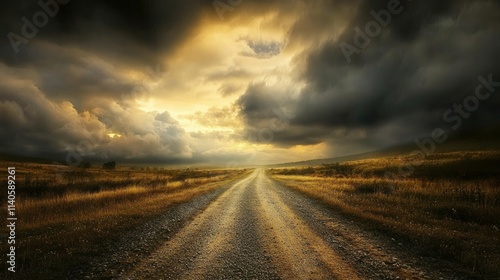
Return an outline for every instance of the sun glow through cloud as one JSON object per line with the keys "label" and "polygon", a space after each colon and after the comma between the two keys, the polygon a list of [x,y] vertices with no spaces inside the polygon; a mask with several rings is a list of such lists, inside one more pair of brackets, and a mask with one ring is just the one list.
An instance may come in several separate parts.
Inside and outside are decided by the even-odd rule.
{"label": "sun glow through cloud", "polygon": [[108,136],[113,139],[116,138],[121,138],[122,136],[122,135],[114,133],[107,133]]}

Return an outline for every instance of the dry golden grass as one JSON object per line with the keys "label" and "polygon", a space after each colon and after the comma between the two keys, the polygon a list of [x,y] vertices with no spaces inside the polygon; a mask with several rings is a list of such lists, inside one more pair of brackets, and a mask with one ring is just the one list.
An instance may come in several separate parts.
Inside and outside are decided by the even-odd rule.
{"label": "dry golden grass", "polygon": [[422,253],[458,262],[471,273],[481,275],[487,278],[500,276],[500,174],[498,168],[500,153],[496,152],[437,154],[427,159],[411,173],[398,178],[388,178],[384,176],[386,171],[395,172],[405,161],[400,158],[373,159],[318,167],[272,170],[273,177],[285,185],[321,200],[346,214],[361,220],[375,228],[395,236],[404,243],[419,249]]}
{"label": "dry golden grass", "polygon": [[[73,169],[36,164],[2,162],[0,167],[16,166],[16,211],[19,221],[16,231],[18,243],[17,248],[18,270],[29,275],[35,275],[40,266],[54,267],[54,275],[67,271],[69,267],[78,266],[81,260],[99,251],[99,244],[106,240],[116,240],[123,232],[132,229],[165,212],[168,207],[187,201],[220,187],[247,174],[247,170],[209,170],[141,168],[121,168],[111,171],[104,171],[98,168],[82,169]],[[7,253],[7,248],[4,243],[0,249]],[[6,205],[4,196],[2,196],[2,205]]]}

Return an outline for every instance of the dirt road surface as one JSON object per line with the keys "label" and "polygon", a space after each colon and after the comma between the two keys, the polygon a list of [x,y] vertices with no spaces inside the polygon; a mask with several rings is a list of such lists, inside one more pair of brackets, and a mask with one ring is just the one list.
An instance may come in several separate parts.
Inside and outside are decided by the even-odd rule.
{"label": "dirt road surface", "polygon": [[170,211],[158,221],[150,224],[124,238],[122,244],[116,244],[108,249],[114,251],[113,256],[106,261],[98,261],[86,277],[90,278],[108,273],[107,277],[119,279],[462,279],[459,275],[437,261],[415,256],[401,243],[382,234],[373,232],[337,213],[327,206],[283,186],[269,178],[264,169],[257,169],[244,179]]}

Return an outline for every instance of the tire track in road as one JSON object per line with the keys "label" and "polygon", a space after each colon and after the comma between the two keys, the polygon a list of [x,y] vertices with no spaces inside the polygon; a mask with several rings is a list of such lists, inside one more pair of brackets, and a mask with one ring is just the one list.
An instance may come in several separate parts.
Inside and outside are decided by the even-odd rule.
{"label": "tire track in road", "polygon": [[456,273],[456,268],[449,263],[430,258],[424,258],[417,256],[398,241],[376,231],[369,230],[364,226],[355,222],[328,206],[313,198],[308,197],[297,191],[283,186],[272,179],[268,191],[281,198],[285,205],[316,234],[334,251],[360,275],[365,279],[467,279],[467,276]]}
{"label": "tire track in road", "polygon": [[265,170],[257,169],[247,177],[235,183],[210,203],[204,211],[197,215],[157,250],[126,273],[121,279],[407,279],[451,279],[456,278],[422,266],[411,253],[404,254],[401,248],[394,248],[372,233],[358,227],[326,206],[285,187],[268,177]]}
{"label": "tire track in road", "polygon": [[281,273],[285,278],[290,279],[360,279],[356,271],[328,246],[326,242],[309,228],[306,223],[297,216],[293,212],[272,189],[271,185],[276,184],[264,175],[260,175],[256,184],[257,191],[262,207],[262,212],[263,220],[267,227],[271,229],[271,233],[272,237],[263,238],[266,242],[273,252],[274,262],[277,263]]}
{"label": "tire track in road", "polygon": [[[211,254],[199,259],[198,265],[186,275],[185,279],[279,279],[276,270],[269,261],[270,257],[262,249],[258,232],[259,217],[255,211],[255,206],[258,202],[253,187],[258,174],[254,173],[245,180],[238,183],[233,187],[236,190],[223,199],[231,201],[225,204],[226,208],[223,210],[231,209],[232,216],[222,218],[216,222],[220,224],[216,237],[219,240],[207,240],[206,246],[212,249]],[[213,209],[219,215],[218,209]],[[201,256],[205,255],[202,251]]]}
{"label": "tire track in road", "polygon": [[261,249],[257,233],[257,217],[253,216],[253,205],[256,201],[251,198],[251,190],[257,174],[254,172],[248,177],[236,183],[209,205],[205,211],[197,216],[174,237],[123,277],[123,279],[237,279],[241,278],[277,279],[278,277],[265,254]]}

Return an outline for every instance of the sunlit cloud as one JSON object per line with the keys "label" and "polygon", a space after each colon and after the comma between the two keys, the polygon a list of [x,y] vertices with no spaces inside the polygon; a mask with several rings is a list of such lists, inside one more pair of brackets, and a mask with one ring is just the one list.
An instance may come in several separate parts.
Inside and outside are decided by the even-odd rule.
{"label": "sunlit cloud", "polygon": [[114,133],[107,133],[108,136],[113,139],[114,138],[121,138],[122,136],[122,135]]}

